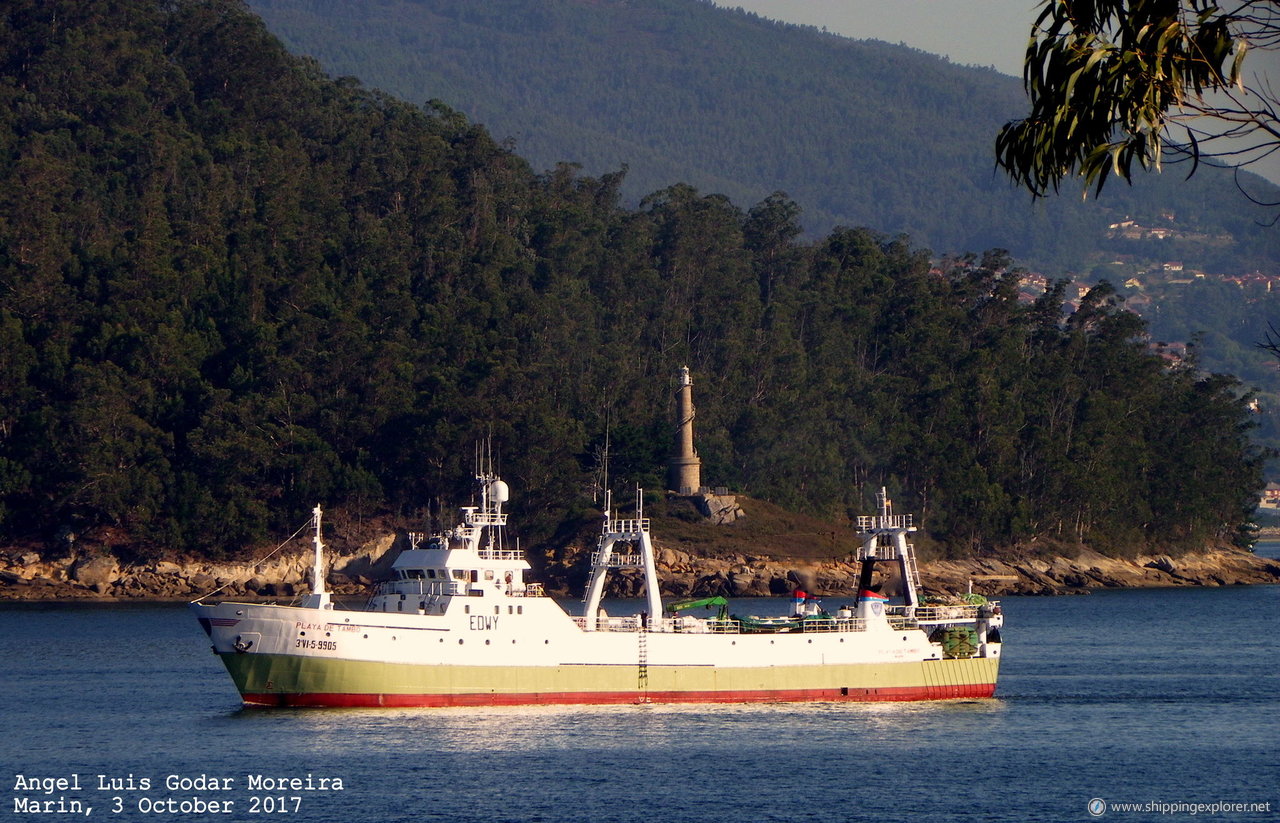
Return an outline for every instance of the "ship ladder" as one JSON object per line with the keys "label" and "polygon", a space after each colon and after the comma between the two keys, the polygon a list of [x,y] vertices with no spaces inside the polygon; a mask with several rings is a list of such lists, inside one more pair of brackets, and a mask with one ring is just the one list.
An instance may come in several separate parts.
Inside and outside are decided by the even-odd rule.
{"label": "ship ladder", "polygon": [[636,702],[649,703],[648,692],[647,643],[647,630],[642,627],[637,633],[638,643],[638,668],[637,672],[639,697]]}
{"label": "ship ladder", "polygon": [[906,565],[912,586],[918,600],[921,595],[921,584],[913,544],[904,541]]}

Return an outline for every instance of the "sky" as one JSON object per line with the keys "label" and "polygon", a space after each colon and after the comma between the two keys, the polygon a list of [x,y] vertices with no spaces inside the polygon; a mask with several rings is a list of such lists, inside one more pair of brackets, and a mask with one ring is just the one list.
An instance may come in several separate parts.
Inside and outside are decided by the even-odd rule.
{"label": "sky", "polygon": [[[713,0],[717,5],[741,8],[768,18],[813,26],[856,39],[876,39],[948,57],[953,63],[989,67],[1019,79],[1022,74],[1022,61],[1032,25],[1039,13],[1040,0]],[[1268,53],[1252,52],[1245,66],[1264,73],[1280,87],[1280,50]],[[1280,151],[1263,162],[1250,168],[1280,185]]]}

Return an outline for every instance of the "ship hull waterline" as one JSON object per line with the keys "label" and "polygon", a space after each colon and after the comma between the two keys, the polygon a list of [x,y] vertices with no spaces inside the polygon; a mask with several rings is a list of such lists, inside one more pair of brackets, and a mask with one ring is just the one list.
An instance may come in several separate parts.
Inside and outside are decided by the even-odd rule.
{"label": "ship hull waterline", "polygon": [[814,666],[781,666],[738,668],[702,666],[667,666],[567,665],[540,667],[417,665],[283,655],[221,653],[245,705],[253,707],[412,707],[641,704],[646,703],[858,702],[918,701],[992,698],[995,692],[999,657]]}

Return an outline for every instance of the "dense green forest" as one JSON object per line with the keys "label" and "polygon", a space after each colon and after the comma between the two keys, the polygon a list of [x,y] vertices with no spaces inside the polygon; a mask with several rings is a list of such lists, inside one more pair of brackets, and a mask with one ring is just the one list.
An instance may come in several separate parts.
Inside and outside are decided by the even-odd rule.
{"label": "dense green forest", "polygon": [[[1127,251],[1125,242],[1106,237],[1108,225],[1130,216],[1148,223],[1162,213],[1174,214],[1179,227],[1212,238],[1176,251],[1186,266],[1220,274],[1274,269],[1278,256],[1271,210],[1250,203],[1227,170],[1202,168],[1188,181],[1185,166],[1170,162],[1164,173],[1140,176],[1134,187],[1111,185],[1098,201],[1069,195],[1035,203],[994,167],[994,139],[1003,122],[1024,116],[1028,105],[1020,80],[986,69],[960,66],[906,47],[834,36],[812,28],[777,23],[698,0],[381,0],[375,4],[332,0],[249,0],[293,52],[313,56],[334,75],[348,75],[416,104],[439,98],[517,149],[538,171],[572,160],[593,176],[628,168],[622,191],[625,203],[635,204],[646,194],[680,182],[748,204],[783,190],[803,208],[802,225],[816,238],[839,226],[871,226],[891,234],[904,233],[940,254],[1005,247],[1023,264],[1046,273],[1084,272]],[[1240,183],[1263,202],[1280,202],[1280,189],[1251,174]]]}
{"label": "dense green forest", "polygon": [[325,75],[315,62],[290,56],[259,20],[234,0],[12,0],[0,18],[0,537],[49,540],[113,526],[139,555],[172,549],[219,553],[294,527],[317,500],[355,514],[448,512],[467,496],[476,441],[488,438],[512,487],[525,541],[545,540],[565,517],[587,506],[604,439],[610,438],[613,479],[657,488],[671,439],[674,373],[688,363],[696,383],[703,478],[781,504],[837,517],[868,510],[874,489],[885,483],[905,509],[921,512],[936,544],[956,555],[1044,541],[1119,551],[1190,546],[1236,537],[1260,484],[1261,453],[1249,444],[1246,402],[1234,380],[1166,366],[1147,352],[1142,323],[1103,285],[1065,317],[1061,282],[1033,305],[1019,303],[1007,253],[957,256],[934,268],[930,253],[905,237],[839,227],[818,240],[802,239],[800,206],[779,194],[745,208],[682,183],[651,193],[636,207],[622,206],[623,175],[582,176],[567,164],[542,174],[462,115],[440,104],[421,108]]}
{"label": "dense green forest", "polygon": [[[1280,322],[1280,291],[1270,289],[1263,283],[1241,285],[1202,277],[1189,283],[1148,287],[1146,291],[1152,299],[1151,307],[1143,311],[1152,337],[1157,342],[1171,341],[1186,342],[1192,345],[1202,367],[1237,376],[1244,384],[1252,388],[1258,402],[1255,414],[1257,426],[1252,439],[1275,451],[1280,448],[1280,373],[1276,359],[1258,346]],[[1277,453],[1268,462],[1268,475],[1280,478]]]}

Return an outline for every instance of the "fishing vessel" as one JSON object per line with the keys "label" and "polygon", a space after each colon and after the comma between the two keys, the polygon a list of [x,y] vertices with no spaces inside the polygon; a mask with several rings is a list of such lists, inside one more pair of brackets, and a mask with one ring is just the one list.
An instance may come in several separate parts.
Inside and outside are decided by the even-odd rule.
{"label": "fishing vessel", "polygon": [[[662,605],[653,543],[639,490],[633,517],[618,517],[607,504],[581,614],[572,614],[528,577],[530,563],[506,539],[508,485],[491,472],[477,473],[477,504],[461,508],[461,523],[444,534],[409,533],[410,546],[393,562],[393,578],[379,585],[362,609],[343,608],[325,590],[320,507],[313,512],[313,590],[293,605],[197,600],[190,605],[246,704],[254,706],[392,707],[673,702],[827,701],[900,701],[992,697],[1002,649],[1000,604],[984,602],[924,603],[909,534],[916,531],[910,515],[896,515],[882,490],[878,514],[858,517],[860,575],[853,605],[829,615],[814,598],[798,598],[791,617],[732,616],[721,598],[716,615],[701,618],[683,604]],[[607,615],[601,605],[609,575],[628,568],[641,570],[645,583],[644,609],[629,615]],[[893,598],[879,591],[878,580],[889,576],[899,583]]]}

